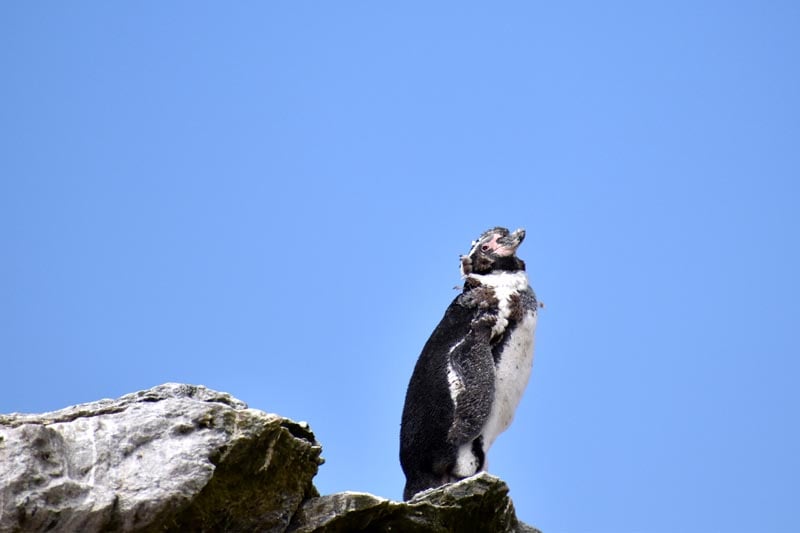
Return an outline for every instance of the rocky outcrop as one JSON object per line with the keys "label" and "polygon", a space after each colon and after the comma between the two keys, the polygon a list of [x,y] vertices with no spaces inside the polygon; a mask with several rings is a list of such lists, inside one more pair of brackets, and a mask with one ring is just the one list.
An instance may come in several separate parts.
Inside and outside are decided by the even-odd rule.
{"label": "rocky outcrop", "polygon": [[421,493],[408,502],[396,502],[364,493],[350,492],[339,493],[310,499],[302,505],[293,520],[289,532],[294,533],[342,533],[356,531],[392,531],[414,533],[491,532],[537,533],[537,530],[518,521],[505,483],[499,479],[486,473],[482,473],[453,484]]}
{"label": "rocky outcrop", "polygon": [[347,492],[320,497],[311,483],[321,461],[321,449],[308,425],[253,409],[229,395],[198,386],[167,384],[116,399],[99,401],[38,415],[0,415],[0,532],[57,531],[211,531],[320,532],[371,531],[536,531],[518,522],[505,483],[487,473],[421,494],[409,502],[397,502],[362,493]]}
{"label": "rocky outcrop", "polygon": [[40,415],[0,415],[0,531],[184,531],[253,530],[257,528],[279,531],[285,529],[302,501],[317,494],[311,483],[320,462],[321,450],[308,426],[250,408],[230,395],[195,386],[168,384],[112,400],[103,400]]}

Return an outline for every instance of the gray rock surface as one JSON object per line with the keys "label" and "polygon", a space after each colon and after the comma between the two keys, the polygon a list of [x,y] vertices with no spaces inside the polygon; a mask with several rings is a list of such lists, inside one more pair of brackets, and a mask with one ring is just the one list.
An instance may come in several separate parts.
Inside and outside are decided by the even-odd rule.
{"label": "gray rock surface", "polygon": [[396,502],[364,493],[347,492],[311,498],[302,505],[292,521],[289,532],[294,533],[338,533],[368,531],[372,532],[445,533],[457,532],[464,533],[539,533],[537,530],[518,521],[511,501],[508,497],[508,488],[503,481],[487,473],[480,474],[453,484],[420,493],[408,502]]}
{"label": "gray rock surface", "polygon": [[302,500],[317,494],[311,482],[321,461],[321,449],[307,425],[252,409],[229,395],[198,386],[167,384],[112,400],[103,400],[38,415],[0,415],[0,531],[284,531]]}
{"label": "gray rock surface", "polygon": [[398,502],[363,493],[347,492],[320,497],[311,482],[321,462],[321,449],[308,425],[253,409],[228,394],[194,385],[166,384],[115,399],[82,404],[50,413],[0,415],[0,532],[58,532],[263,532],[322,533],[362,531],[536,533],[535,529],[518,522],[505,483],[485,472],[454,484],[421,493],[409,502]]}

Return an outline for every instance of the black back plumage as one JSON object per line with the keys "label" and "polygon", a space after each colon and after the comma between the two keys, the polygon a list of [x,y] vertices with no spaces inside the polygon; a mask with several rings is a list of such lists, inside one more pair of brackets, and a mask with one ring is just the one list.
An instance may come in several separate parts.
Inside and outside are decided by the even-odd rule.
{"label": "black back plumage", "polygon": [[[489,413],[494,382],[490,345],[491,323],[479,328],[473,327],[481,310],[467,292],[455,298],[424,347],[415,367],[407,392],[401,427],[401,464],[408,477],[404,497],[408,499],[421,490],[449,482],[458,446],[475,438]],[[451,362],[457,366],[456,370],[466,386],[455,411],[448,383],[448,366]],[[451,353],[449,349],[460,342],[464,341]]]}
{"label": "black back plumage", "polygon": [[474,310],[462,306],[457,297],[451,304],[441,321],[426,343],[416,364],[407,391],[401,426],[401,447],[400,452],[401,464],[405,472],[416,472],[420,475],[410,477],[404,496],[406,500],[420,490],[440,484],[452,466],[447,459],[455,455],[456,445],[447,438],[453,416],[453,407],[448,385],[447,371],[448,359],[446,355],[451,346],[467,335]]}

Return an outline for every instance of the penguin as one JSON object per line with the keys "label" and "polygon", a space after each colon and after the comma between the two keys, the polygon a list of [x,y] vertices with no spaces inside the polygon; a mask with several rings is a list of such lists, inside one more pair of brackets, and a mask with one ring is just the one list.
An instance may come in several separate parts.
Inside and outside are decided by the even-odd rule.
{"label": "penguin", "polygon": [[539,304],[526,276],[525,263],[515,254],[526,234],[522,228],[512,232],[505,228],[495,227],[484,232],[472,245],[468,254],[460,258],[463,285],[461,293],[454,299],[424,346],[415,366],[407,390],[400,428],[400,462],[407,481],[402,498],[409,500],[419,492],[463,479],[487,469],[487,452],[499,434],[508,428],[529,380],[533,359],[534,338]]}

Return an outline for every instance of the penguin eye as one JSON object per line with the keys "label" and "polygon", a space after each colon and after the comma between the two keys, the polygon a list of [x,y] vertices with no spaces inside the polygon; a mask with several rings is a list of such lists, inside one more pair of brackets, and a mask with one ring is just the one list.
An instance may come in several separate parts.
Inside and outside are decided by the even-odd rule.
{"label": "penguin eye", "polygon": [[485,244],[481,246],[481,251],[485,252],[489,250],[490,248],[488,244]]}

